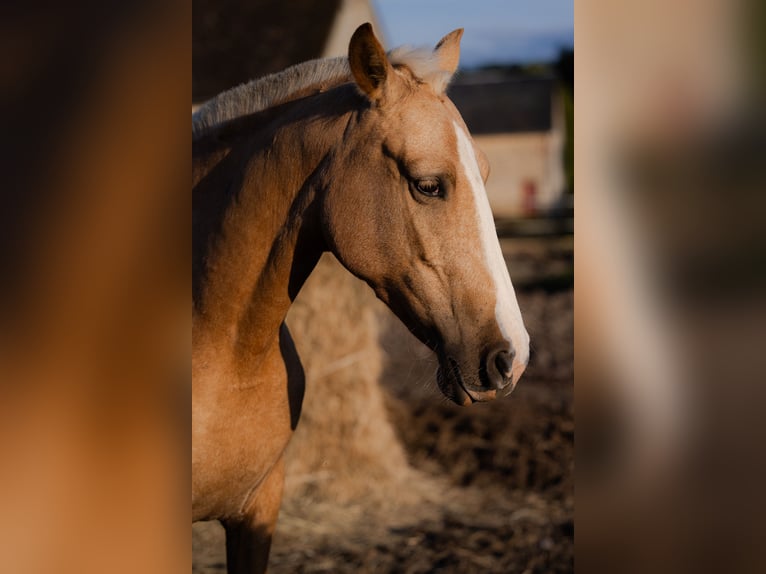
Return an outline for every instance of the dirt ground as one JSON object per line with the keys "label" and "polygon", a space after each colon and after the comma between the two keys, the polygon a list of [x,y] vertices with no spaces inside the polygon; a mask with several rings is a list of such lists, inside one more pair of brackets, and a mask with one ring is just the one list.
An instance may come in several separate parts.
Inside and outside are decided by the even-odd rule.
{"label": "dirt ground", "polygon": [[[448,402],[436,390],[433,358],[393,319],[383,317],[378,339],[384,352],[380,379],[386,415],[404,449],[410,470],[394,487],[369,483],[370,492],[383,491],[385,497],[350,497],[340,502],[302,493],[285,499],[270,561],[270,573],[313,572],[425,573],[430,572],[565,573],[574,570],[574,521],[573,292],[565,281],[544,281],[537,284],[528,279],[516,292],[532,342],[531,364],[512,396],[462,409]],[[193,527],[194,573],[225,572],[223,533],[217,523],[200,523]],[[546,254],[530,242],[518,242],[504,248],[510,260],[515,256],[533,262]],[[571,262],[571,252],[554,258],[556,266]]]}

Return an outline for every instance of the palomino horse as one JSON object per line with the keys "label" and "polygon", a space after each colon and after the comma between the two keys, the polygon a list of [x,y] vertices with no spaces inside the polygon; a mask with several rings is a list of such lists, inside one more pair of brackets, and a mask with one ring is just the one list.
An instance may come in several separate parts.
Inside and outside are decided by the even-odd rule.
{"label": "palomino horse", "polygon": [[349,271],[366,282],[419,339],[432,348],[439,357],[438,386],[447,397],[461,405],[493,399],[499,391],[512,389],[528,362],[528,338],[498,242],[484,184],[489,169],[486,160],[473,143],[462,118],[443,92],[458,64],[461,29],[446,35],[433,50],[395,50],[387,56],[368,23],[351,37],[348,58],[312,61],[226,92],[203,106],[193,117],[193,520],[219,519],[225,527],[229,572],[263,572],[279,509],[283,483],[283,453],[299,419],[304,387],[303,372],[284,319],[292,302],[323,252],[330,250]]}

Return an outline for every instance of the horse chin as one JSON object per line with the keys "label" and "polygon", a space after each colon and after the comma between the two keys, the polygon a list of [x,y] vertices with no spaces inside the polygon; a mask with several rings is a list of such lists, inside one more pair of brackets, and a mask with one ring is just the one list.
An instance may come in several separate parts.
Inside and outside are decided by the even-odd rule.
{"label": "horse chin", "polygon": [[444,396],[460,406],[468,406],[476,402],[482,402],[495,399],[496,395],[496,390],[478,392],[476,391],[470,391],[466,388],[461,369],[459,365],[454,359],[448,357],[444,359],[440,358],[439,365],[437,372],[437,384]]}

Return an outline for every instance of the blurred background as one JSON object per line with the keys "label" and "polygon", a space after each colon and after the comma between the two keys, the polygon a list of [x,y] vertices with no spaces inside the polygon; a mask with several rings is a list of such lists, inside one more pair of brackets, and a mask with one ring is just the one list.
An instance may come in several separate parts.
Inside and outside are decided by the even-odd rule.
{"label": "blurred background", "polygon": [[[387,49],[402,45],[432,47],[451,30],[464,27],[460,68],[448,91],[480,147],[488,156],[492,168],[487,188],[505,255],[533,345],[530,365],[513,395],[493,403],[463,408],[448,404],[436,387],[436,362],[431,352],[417,341],[364,284],[354,278],[327,254],[296,301],[287,319],[308,375],[303,415],[288,453],[287,488],[270,563],[271,572],[573,572],[574,452],[573,387],[573,11],[571,0],[550,2],[543,8],[536,2],[333,1],[195,0],[193,7],[193,105],[232,86],[311,58],[345,55],[355,27],[369,20]],[[222,528],[215,522],[194,525],[194,572],[224,572],[225,558]]]}

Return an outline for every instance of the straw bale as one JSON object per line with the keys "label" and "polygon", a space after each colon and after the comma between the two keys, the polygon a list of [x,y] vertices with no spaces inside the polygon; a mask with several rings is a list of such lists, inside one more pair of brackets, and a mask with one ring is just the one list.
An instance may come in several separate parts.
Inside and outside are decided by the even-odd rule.
{"label": "straw bale", "polygon": [[301,418],[287,454],[286,503],[298,498],[303,505],[328,502],[341,507],[361,503],[374,506],[379,510],[394,509],[419,500],[423,490],[412,483],[422,483],[422,477],[410,467],[404,450],[388,418],[383,393],[379,381],[383,372],[384,358],[380,344],[381,318],[391,314],[374,296],[370,288],[347,272],[332,256],[326,255],[322,259],[293,305],[288,316],[288,322],[306,372],[306,391]]}

